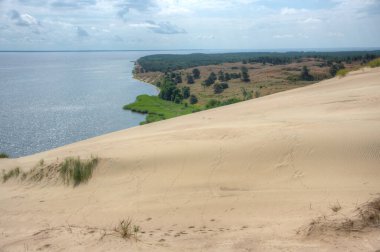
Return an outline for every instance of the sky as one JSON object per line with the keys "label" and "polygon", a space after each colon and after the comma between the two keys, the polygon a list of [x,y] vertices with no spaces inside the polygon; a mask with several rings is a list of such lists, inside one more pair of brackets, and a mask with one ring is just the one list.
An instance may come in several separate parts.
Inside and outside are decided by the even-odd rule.
{"label": "sky", "polygon": [[162,50],[195,49],[250,49],[254,50],[281,49],[380,47],[380,0],[178,0],[0,0],[0,50]]}

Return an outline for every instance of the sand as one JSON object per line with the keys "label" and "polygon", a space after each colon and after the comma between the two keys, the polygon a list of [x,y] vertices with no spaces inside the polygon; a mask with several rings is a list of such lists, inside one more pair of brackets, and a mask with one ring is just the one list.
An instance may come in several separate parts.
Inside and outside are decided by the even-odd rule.
{"label": "sand", "polygon": [[[365,69],[354,72],[343,78],[335,78],[309,86],[235,104],[109,134],[34,155],[12,160],[0,160],[0,169],[10,169],[18,166],[25,170],[31,169],[43,158],[45,164],[59,162],[69,156],[89,157],[96,154],[101,161],[89,183],[73,188],[54,181],[29,182],[9,181],[0,185],[0,251],[277,251],[375,251],[380,249],[380,230],[371,228],[355,232],[329,230],[306,236],[303,231],[313,219],[323,216],[327,218],[354,218],[357,205],[380,196],[380,69]],[[130,217],[141,229],[137,239],[125,240],[112,231],[119,221]],[[330,208],[338,202],[342,209],[335,214]]]}

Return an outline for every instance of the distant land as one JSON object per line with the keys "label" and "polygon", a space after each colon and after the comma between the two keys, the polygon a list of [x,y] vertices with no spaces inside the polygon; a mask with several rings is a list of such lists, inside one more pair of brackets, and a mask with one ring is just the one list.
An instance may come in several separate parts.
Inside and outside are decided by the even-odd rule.
{"label": "distant land", "polygon": [[[157,86],[161,91],[158,96],[161,100],[154,97],[144,96],[136,98],[138,102],[124,106],[125,109],[148,114],[147,120],[142,123],[148,123],[194,112],[256,98],[312,84],[322,80],[337,76],[344,76],[350,71],[358,69],[380,56],[380,50],[358,51],[297,51],[275,52],[237,52],[217,53],[163,54],[150,55],[139,58],[135,64],[134,74],[135,78]],[[175,109],[176,113],[170,113],[169,108]],[[172,102],[169,107],[167,102]]]}

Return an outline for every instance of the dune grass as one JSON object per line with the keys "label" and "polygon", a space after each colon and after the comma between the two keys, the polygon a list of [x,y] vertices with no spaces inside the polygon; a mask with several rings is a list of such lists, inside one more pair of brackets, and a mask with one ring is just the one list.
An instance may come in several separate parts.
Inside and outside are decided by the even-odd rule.
{"label": "dune grass", "polygon": [[141,95],[137,97],[135,102],[124,106],[123,109],[144,114],[148,114],[146,120],[140,124],[150,123],[175,117],[182,115],[190,114],[199,110],[198,108],[192,105],[179,104],[161,99],[157,96]]}
{"label": "dune grass", "polygon": [[21,168],[17,167],[13,169],[8,171],[9,172],[3,172],[2,179],[3,179],[3,183],[7,182],[10,178],[17,178],[20,174],[20,169]]}
{"label": "dune grass", "polygon": [[2,152],[0,154],[0,158],[9,158],[9,157],[6,153]]}
{"label": "dune grass", "polygon": [[140,231],[140,227],[132,224],[132,220],[128,218],[128,219],[120,221],[118,226],[114,229],[115,232],[120,234],[121,237],[125,239],[129,239],[133,237],[137,240],[137,236]]}
{"label": "dune grass", "polygon": [[78,157],[79,158],[75,158],[69,157],[71,158],[66,158],[60,165],[59,172],[60,170],[60,175],[63,180],[65,184],[69,184],[73,183],[74,187],[82,183],[87,183],[88,181],[92,176],[93,171],[96,167],[99,161],[98,157],[93,157],[89,160],[82,160]]}
{"label": "dune grass", "polygon": [[375,59],[369,62],[368,65],[368,66],[372,68],[379,67],[380,67],[380,58],[376,58],[378,59]]}

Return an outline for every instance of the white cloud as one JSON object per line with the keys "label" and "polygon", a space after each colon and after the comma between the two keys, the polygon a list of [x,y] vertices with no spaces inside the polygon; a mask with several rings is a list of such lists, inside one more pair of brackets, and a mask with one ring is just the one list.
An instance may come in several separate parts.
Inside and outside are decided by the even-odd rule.
{"label": "white cloud", "polygon": [[273,38],[278,39],[283,39],[292,38],[295,36],[291,34],[276,34],[278,35],[274,35]]}

